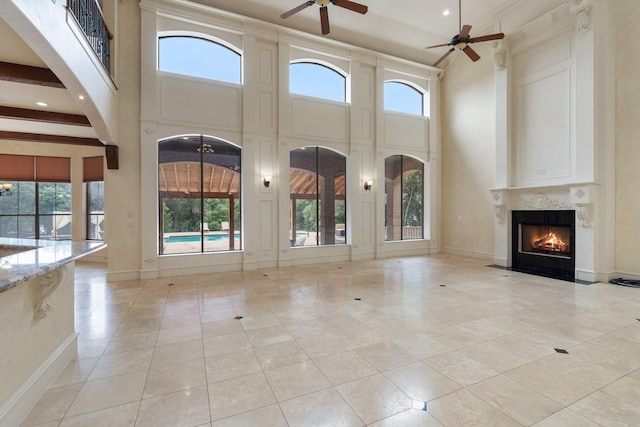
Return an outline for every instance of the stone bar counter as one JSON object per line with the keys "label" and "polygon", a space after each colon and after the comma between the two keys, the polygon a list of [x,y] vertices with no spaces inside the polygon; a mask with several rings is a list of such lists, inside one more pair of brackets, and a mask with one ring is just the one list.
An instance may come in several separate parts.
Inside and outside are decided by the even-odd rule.
{"label": "stone bar counter", "polygon": [[55,241],[0,238],[0,426],[18,425],[49,385],[76,354],[77,333],[74,328],[74,273],[75,261],[106,246],[102,241]]}

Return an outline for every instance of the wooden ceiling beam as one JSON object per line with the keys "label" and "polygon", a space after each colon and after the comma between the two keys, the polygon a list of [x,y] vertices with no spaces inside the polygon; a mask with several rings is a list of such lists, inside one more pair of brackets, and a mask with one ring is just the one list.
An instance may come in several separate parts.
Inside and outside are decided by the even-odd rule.
{"label": "wooden ceiling beam", "polygon": [[4,62],[0,61],[0,80],[35,85],[45,86],[65,89],[64,85],[50,69],[25,65]]}
{"label": "wooden ceiling beam", "polygon": [[86,116],[73,114],[53,112],[19,108],[0,106],[0,118],[15,119],[66,125],[83,126],[90,127],[91,125]]}
{"label": "wooden ceiling beam", "polygon": [[103,147],[106,145],[98,139],[78,137],[54,135],[30,133],[18,132],[0,131],[0,140],[11,140],[33,142],[53,143],[75,145],[90,146]]}

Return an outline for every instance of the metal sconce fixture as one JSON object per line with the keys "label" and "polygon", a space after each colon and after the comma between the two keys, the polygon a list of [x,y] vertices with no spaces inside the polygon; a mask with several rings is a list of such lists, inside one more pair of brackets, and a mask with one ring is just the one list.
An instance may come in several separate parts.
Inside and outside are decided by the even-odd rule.
{"label": "metal sconce fixture", "polygon": [[263,183],[265,187],[269,187],[271,182],[272,177],[270,176],[265,176],[263,179]]}
{"label": "metal sconce fixture", "polygon": [[12,186],[12,184],[8,183],[2,183],[4,184],[0,184],[0,196],[11,196],[12,194],[11,190]]}
{"label": "metal sconce fixture", "polygon": [[373,185],[372,181],[366,180],[368,181],[364,181],[364,190],[369,191],[372,189],[372,185]]}

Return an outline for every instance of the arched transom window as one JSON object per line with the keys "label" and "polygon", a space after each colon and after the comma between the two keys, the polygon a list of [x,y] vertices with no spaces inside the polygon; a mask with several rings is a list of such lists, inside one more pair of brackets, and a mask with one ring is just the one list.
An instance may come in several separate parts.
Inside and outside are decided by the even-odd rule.
{"label": "arched transom window", "polygon": [[387,111],[391,111],[423,116],[424,114],[424,94],[411,85],[398,81],[392,81],[394,80],[384,82],[384,109]]}
{"label": "arched transom window", "polygon": [[158,70],[209,79],[241,84],[242,78],[241,54],[223,45],[204,38],[189,36],[165,36],[159,38],[158,55]]}
{"label": "arched transom window", "polygon": [[290,92],[292,93],[335,101],[340,102],[346,102],[346,77],[332,68],[318,63],[310,62],[295,62],[290,64]]}

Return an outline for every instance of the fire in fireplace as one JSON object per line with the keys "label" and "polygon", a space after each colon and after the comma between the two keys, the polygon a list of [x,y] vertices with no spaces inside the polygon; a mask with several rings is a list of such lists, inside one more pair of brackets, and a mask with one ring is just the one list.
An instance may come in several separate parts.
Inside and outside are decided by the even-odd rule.
{"label": "fire in fireplace", "polygon": [[512,268],[514,270],[563,279],[573,280],[575,276],[575,250],[574,246],[575,226],[575,211],[513,211],[512,216],[513,233]]}

